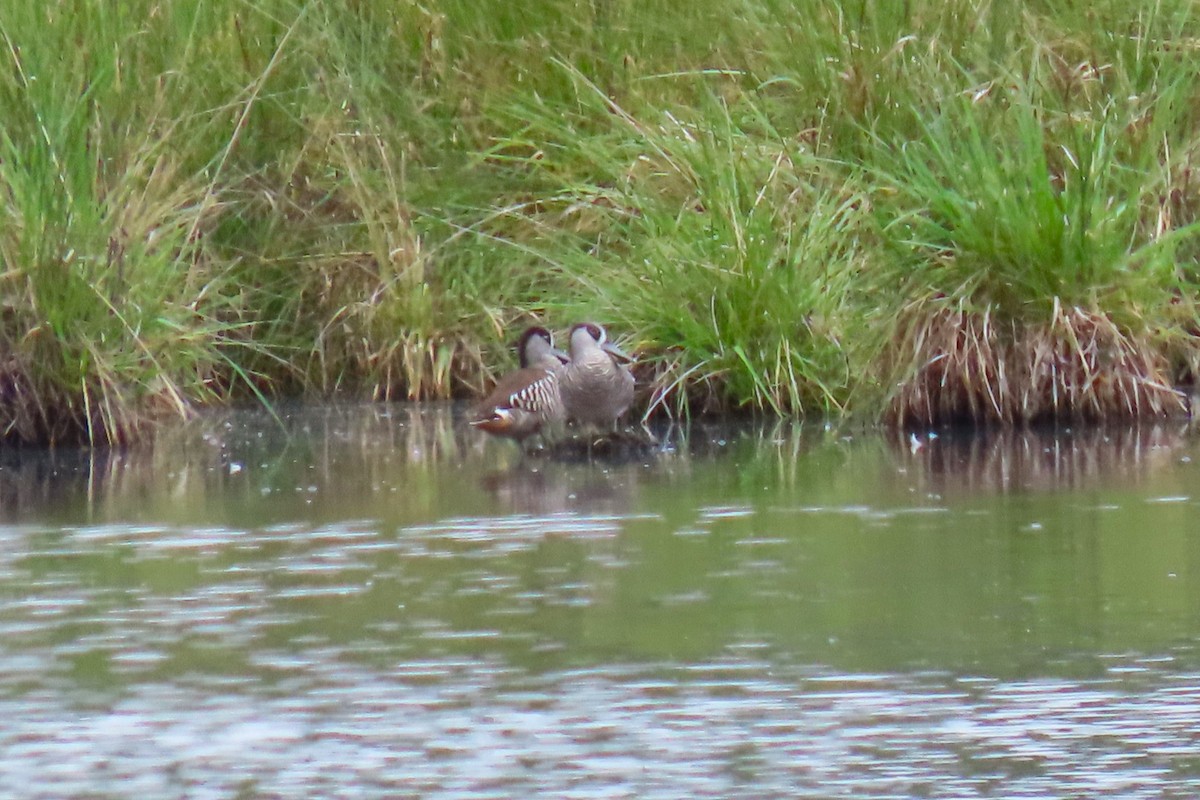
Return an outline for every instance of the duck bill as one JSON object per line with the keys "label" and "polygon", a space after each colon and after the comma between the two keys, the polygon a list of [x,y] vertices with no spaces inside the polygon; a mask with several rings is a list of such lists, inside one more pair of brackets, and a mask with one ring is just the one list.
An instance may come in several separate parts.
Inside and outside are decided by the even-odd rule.
{"label": "duck bill", "polygon": [[617,360],[626,363],[633,363],[634,359],[628,354],[614,343],[606,342],[600,346],[603,350],[612,356]]}
{"label": "duck bill", "polygon": [[487,414],[482,413],[467,422],[470,427],[480,429],[491,434],[505,434],[512,426],[511,416],[506,410],[500,409]]}

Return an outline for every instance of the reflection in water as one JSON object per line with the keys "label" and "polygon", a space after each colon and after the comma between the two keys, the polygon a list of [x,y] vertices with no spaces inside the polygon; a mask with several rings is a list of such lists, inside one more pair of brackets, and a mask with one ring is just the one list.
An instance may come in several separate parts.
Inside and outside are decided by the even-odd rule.
{"label": "reflection in water", "polygon": [[[1099,485],[1136,485],[1156,469],[1185,456],[1191,440],[1184,425],[1155,424],[1052,430],[949,431],[931,435],[878,434],[786,420],[660,428],[661,450],[631,461],[582,463],[524,454],[504,442],[492,441],[463,426],[452,405],[376,404],[282,410],[278,420],[258,409],[212,413],[191,424],[164,431],[153,445],[135,449],[0,450],[0,520],[18,521],[33,516],[120,516],[138,507],[137,497],[168,496],[182,507],[199,513],[211,495],[226,504],[231,490],[246,486],[265,496],[277,492],[322,493],[327,499],[358,500],[400,490],[399,482],[426,481],[431,470],[489,464],[476,480],[493,499],[498,513],[545,513],[595,505],[617,511],[634,503],[640,475],[655,481],[665,474],[684,480],[694,459],[730,458],[742,473],[768,485],[795,486],[812,478],[808,468],[815,458],[826,468],[850,468],[865,456],[881,480],[941,494],[1059,490]],[[877,459],[878,445],[886,442],[891,459]]]}
{"label": "reflection in water", "polygon": [[906,434],[892,438],[900,462],[925,474],[933,491],[957,493],[1032,491],[1049,491],[1084,487],[1099,481],[1136,483],[1151,471],[1172,461],[1174,454],[1187,444],[1188,429],[1185,425],[1149,424],[1077,428],[1061,430],[1025,430],[959,431],[919,437]]}
{"label": "reflection in water", "polygon": [[634,506],[639,468],[626,466],[601,471],[589,468],[582,469],[544,462],[538,463],[522,462],[504,469],[485,473],[480,484],[494,500],[498,512],[506,514],[547,514],[579,508],[622,514]]}
{"label": "reflection in water", "polygon": [[1192,524],[1200,494],[1194,442],[1171,427],[901,438],[801,422],[709,424],[660,433],[667,446],[643,460],[585,463],[531,456],[466,428],[453,406],[368,405],[218,413],[167,433],[143,450],[0,451],[0,785],[22,797],[747,796],[1191,796],[1200,776],[1195,721],[1200,708],[1200,544]]}
{"label": "reflection in water", "polygon": [[0,519],[15,520],[61,512],[62,517],[121,517],[139,513],[147,496],[183,518],[203,518],[212,500],[225,507],[240,496],[248,502],[281,494],[283,505],[292,505],[293,495],[301,495],[309,507],[329,502],[354,501],[401,489],[406,478],[424,476],[440,466],[479,456],[483,443],[460,426],[448,404],[431,410],[399,404],[338,406],[281,410],[278,419],[259,409],[211,413],[187,425],[163,431],[152,445],[129,450],[77,449],[0,451]]}

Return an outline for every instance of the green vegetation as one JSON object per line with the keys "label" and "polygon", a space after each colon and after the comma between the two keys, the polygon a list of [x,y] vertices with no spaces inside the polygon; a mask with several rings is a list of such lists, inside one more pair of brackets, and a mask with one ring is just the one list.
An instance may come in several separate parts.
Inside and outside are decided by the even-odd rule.
{"label": "green vegetation", "polygon": [[602,320],[640,354],[646,406],[675,413],[745,407],[785,414],[850,413],[908,423],[1176,413],[1200,366],[1198,191],[1192,164],[1200,155],[1200,18],[1188,0],[1045,3],[723,0],[643,4],[617,0],[537,0],[534,4],[301,0],[206,0],[198,3],[0,0],[0,433],[24,441],[127,441],[157,416],[232,397],[351,392],[377,397],[440,397],[475,392],[512,361],[506,347],[526,321]]}

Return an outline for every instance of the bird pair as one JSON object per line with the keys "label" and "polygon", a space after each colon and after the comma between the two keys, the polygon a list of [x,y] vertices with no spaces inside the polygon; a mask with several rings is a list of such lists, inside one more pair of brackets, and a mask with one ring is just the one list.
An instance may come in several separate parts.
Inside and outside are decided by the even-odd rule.
{"label": "bird pair", "polygon": [[573,325],[569,335],[569,355],[554,347],[551,333],[543,327],[531,327],[524,332],[516,344],[521,368],[503,376],[491,393],[474,408],[468,423],[491,434],[513,438],[520,442],[548,427],[570,420],[586,427],[608,428],[616,424],[632,403],[634,394],[634,379],[627,365],[633,360],[608,339],[604,327],[590,322]]}

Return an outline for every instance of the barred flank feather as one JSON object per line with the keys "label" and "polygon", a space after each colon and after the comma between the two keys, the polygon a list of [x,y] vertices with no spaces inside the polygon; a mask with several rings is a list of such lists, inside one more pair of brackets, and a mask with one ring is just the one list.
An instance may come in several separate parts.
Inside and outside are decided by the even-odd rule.
{"label": "barred flank feather", "polygon": [[541,431],[546,424],[561,421],[565,415],[559,388],[559,379],[556,371],[540,367],[531,367],[518,370],[503,377],[493,392],[474,411],[471,424],[493,434],[522,440]]}

